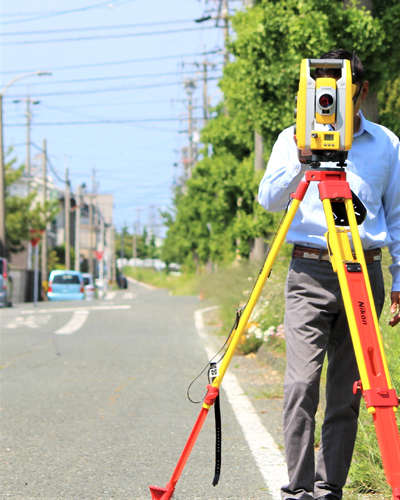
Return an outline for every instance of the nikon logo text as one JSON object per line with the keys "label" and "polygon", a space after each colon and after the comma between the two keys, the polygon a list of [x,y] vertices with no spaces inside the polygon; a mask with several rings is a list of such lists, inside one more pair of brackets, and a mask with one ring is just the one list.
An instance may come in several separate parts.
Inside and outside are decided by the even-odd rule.
{"label": "nikon logo text", "polygon": [[364,302],[359,301],[358,304],[362,322],[363,325],[367,325],[367,320],[366,311],[365,307]]}

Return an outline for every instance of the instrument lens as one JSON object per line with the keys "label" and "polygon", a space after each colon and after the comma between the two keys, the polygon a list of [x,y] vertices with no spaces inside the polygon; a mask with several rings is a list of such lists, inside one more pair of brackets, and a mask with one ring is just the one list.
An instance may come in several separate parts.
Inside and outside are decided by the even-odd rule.
{"label": "instrument lens", "polygon": [[319,99],[319,103],[321,107],[322,108],[327,109],[333,106],[333,101],[334,101],[332,96],[328,94],[323,94]]}

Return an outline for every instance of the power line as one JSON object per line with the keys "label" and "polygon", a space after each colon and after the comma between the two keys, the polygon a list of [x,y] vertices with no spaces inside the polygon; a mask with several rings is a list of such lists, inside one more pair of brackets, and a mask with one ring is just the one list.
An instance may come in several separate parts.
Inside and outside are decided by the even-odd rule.
{"label": "power line", "polygon": [[136,33],[133,33],[114,35],[94,36],[90,37],[63,38],[40,40],[28,40],[24,41],[10,42],[0,43],[0,46],[19,45],[50,43],[63,42],[87,41],[103,39],[113,39],[128,38],[144,36],[148,36],[170,34],[195,31],[199,31],[212,29],[216,28],[212,26],[210,27],[202,27],[186,28],[171,30]]}
{"label": "power line", "polygon": [[[156,73],[133,75],[120,76],[102,77],[91,78],[68,80],[55,81],[49,80],[45,81],[36,83],[33,85],[51,85],[62,84],[81,83],[101,81],[112,80],[132,79],[139,78],[149,78],[169,76],[174,76],[181,75],[181,72],[170,72],[166,73]],[[26,84],[17,84],[12,87],[26,87]],[[195,74],[199,73],[199,70],[195,71],[186,72],[184,73],[191,74]],[[214,69],[210,71],[218,71],[218,69]]]}
{"label": "power line", "polygon": [[70,28],[54,30],[27,31],[23,32],[16,32],[2,33],[2,36],[18,36],[25,35],[48,34],[54,34],[71,32],[104,30],[121,29],[141,27],[148,26],[153,26],[174,24],[187,23],[193,23],[193,19],[188,19],[184,20],[176,20],[156,22],[131,24],[110,26],[100,26],[80,28]]}
{"label": "power line", "polygon": [[[136,63],[157,61],[161,60],[165,60],[178,58],[191,57],[195,57],[199,55],[205,55],[214,54],[220,52],[220,49],[216,49],[216,50],[205,52],[198,54],[181,54],[169,56],[164,56],[148,58],[127,60],[121,61],[115,61],[100,63],[84,64],[80,65],[66,66],[47,68],[48,70],[55,71],[59,71],[66,70],[83,68],[84,69],[96,67],[105,66]],[[37,68],[33,69],[17,70],[1,71],[0,73],[1,75],[10,74],[24,73],[26,72],[35,71]]]}
{"label": "power line", "polygon": [[[48,13],[43,15],[39,14],[35,17],[27,19],[22,19],[13,21],[9,21],[1,22],[0,25],[17,24],[15,23],[28,22],[34,20],[44,19],[45,18],[68,14],[78,12],[84,11],[104,6],[109,6],[110,4],[109,0],[107,1],[75,9],[60,11]],[[124,0],[126,1],[119,0],[115,1],[122,5],[131,1],[136,1],[134,0]]]}
{"label": "power line", "polygon": [[[101,93],[106,92],[121,91],[143,89],[147,89],[160,87],[177,85],[181,85],[183,83],[180,81],[178,82],[169,82],[157,84],[150,85],[136,86],[120,87],[116,87],[104,89],[97,89],[82,91],[75,91],[55,92],[35,94],[35,97],[62,96],[63,95],[79,95]],[[24,97],[23,95],[7,95],[7,98],[12,99]],[[207,80],[219,80],[219,77],[212,77]]]}
{"label": "power line", "polygon": [[[134,119],[126,119],[116,120],[112,119],[98,120],[78,121],[64,122],[51,122],[39,123],[35,122],[35,127],[40,126],[61,126],[82,125],[105,124],[130,124],[139,123],[162,122],[168,122],[181,121],[185,118],[168,117],[170,118],[156,118]],[[26,126],[26,124],[20,124],[10,123],[5,125],[8,127],[15,127]],[[193,118],[193,120],[201,120],[201,118]]]}
{"label": "power line", "polygon": [[53,173],[56,177],[61,183],[65,184],[66,182],[64,179],[60,178],[58,174],[54,168],[47,154],[42,148],[31,142],[30,143],[30,144],[43,153],[45,153],[46,157],[46,159]]}

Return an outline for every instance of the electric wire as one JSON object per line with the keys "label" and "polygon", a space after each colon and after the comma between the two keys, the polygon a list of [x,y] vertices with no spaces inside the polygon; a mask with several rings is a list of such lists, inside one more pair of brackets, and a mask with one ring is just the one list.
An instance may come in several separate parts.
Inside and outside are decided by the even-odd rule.
{"label": "electric wire", "polygon": [[[78,12],[84,11],[104,6],[109,6],[110,4],[109,0],[106,1],[80,8],[62,11],[52,12],[45,14],[39,14],[34,17],[27,19],[23,19],[11,21],[0,22],[0,25],[17,24],[15,23],[28,22],[34,20],[44,19],[45,18],[68,14]],[[116,3],[120,4],[117,6],[137,0],[124,0],[126,1],[119,0],[115,0],[115,4]]]}
{"label": "electric wire", "polygon": [[[93,94],[98,93],[118,91],[145,89],[161,87],[167,86],[182,85],[182,80],[177,82],[167,82],[158,84],[142,85],[138,86],[116,87],[109,88],[105,89],[97,89],[78,91],[51,92],[49,93],[35,93],[35,97],[47,97],[51,96],[74,95]],[[11,99],[22,98],[26,96],[22,95],[7,95],[6,98]],[[219,77],[212,77],[205,79],[208,81],[219,80]],[[193,81],[204,81],[203,77],[197,79],[193,79]]]}
{"label": "electric wire", "polygon": [[[67,182],[61,178],[60,178],[58,174],[54,168],[47,154],[47,150],[46,152],[46,159],[49,165],[51,170],[58,180],[62,183],[66,184]],[[43,153],[44,153],[44,151],[43,149],[32,142],[30,142],[30,145],[34,146],[36,149]]]}
{"label": "electric wire", "polygon": [[[40,126],[62,126],[83,125],[106,124],[130,124],[141,123],[164,122],[173,122],[185,120],[188,118],[170,117],[166,118],[155,118],[133,119],[106,119],[92,120],[82,121],[60,122],[35,122],[35,127]],[[26,127],[26,123],[9,123],[5,125],[8,127]],[[194,121],[199,121],[203,120],[203,117],[199,118],[193,118]]]}
{"label": "electric wire", "polygon": [[16,32],[2,33],[2,36],[18,36],[25,35],[48,34],[55,34],[67,32],[90,31],[103,30],[122,29],[142,27],[149,26],[153,26],[174,24],[187,23],[192,23],[194,19],[189,19],[185,20],[179,20],[163,21],[147,23],[140,23],[134,24],[101,26],[78,28],[70,28],[54,30],[27,31],[23,32]]}
{"label": "electric wire", "polygon": [[[137,63],[148,62],[171,59],[189,57],[194,57],[204,55],[208,55],[215,54],[221,52],[220,48],[214,50],[200,53],[181,54],[165,56],[161,56],[148,58],[136,59],[120,61],[114,61],[99,63],[92,63],[79,65],[51,67],[47,69],[53,71],[58,71],[74,69],[84,69],[96,67],[115,65]],[[37,70],[37,68],[32,69],[0,71],[1,75],[10,74],[23,73]]]}
{"label": "electric wire", "polygon": [[162,35],[180,33],[184,32],[199,31],[214,29],[214,27],[210,27],[192,28],[185,28],[172,30],[160,31],[147,32],[135,33],[131,33],[123,34],[85,37],[65,38],[56,38],[41,40],[30,40],[10,42],[4,42],[0,43],[0,46],[41,44],[62,42],[66,42],[89,41],[103,39],[112,39],[129,38],[145,36]]}
{"label": "electric wire", "polygon": [[[103,77],[87,78],[83,79],[65,80],[55,81],[49,80],[37,82],[37,81],[31,85],[39,86],[46,85],[69,84],[74,83],[81,83],[102,81],[113,80],[132,79],[141,78],[155,78],[167,76],[177,76],[182,74],[182,72],[178,72],[174,72],[162,73],[158,73],[140,74],[119,76]],[[200,70],[195,70],[191,71],[185,71],[185,75],[191,75],[198,74]],[[26,87],[26,84],[15,84],[12,88],[19,87]],[[207,71],[211,72],[221,71],[217,68],[213,68]]]}

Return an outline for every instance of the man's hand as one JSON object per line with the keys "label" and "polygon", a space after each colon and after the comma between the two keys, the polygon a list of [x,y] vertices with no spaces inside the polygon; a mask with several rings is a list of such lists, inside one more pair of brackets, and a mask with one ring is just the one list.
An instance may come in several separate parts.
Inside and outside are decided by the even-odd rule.
{"label": "man's hand", "polygon": [[[300,163],[304,164],[308,163],[311,158],[312,152],[311,150],[302,150],[298,149],[298,158],[300,162]],[[295,134],[294,136],[294,140],[297,146],[297,139]]]}
{"label": "man's hand", "polygon": [[397,325],[400,321],[400,292],[398,291],[394,291],[392,292],[391,293],[391,302],[390,313],[394,315],[392,319],[390,320],[389,325],[393,327]]}

